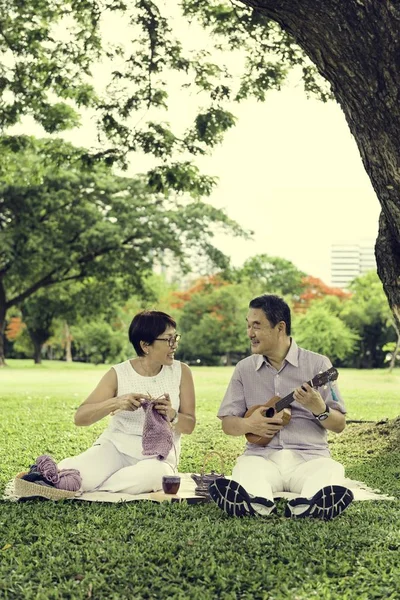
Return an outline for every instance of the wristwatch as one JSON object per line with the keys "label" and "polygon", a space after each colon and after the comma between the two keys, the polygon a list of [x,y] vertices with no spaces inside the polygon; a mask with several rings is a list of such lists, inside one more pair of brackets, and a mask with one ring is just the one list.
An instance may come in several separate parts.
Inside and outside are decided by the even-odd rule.
{"label": "wristwatch", "polygon": [[174,418],[170,421],[170,425],[172,426],[176,425],[178,421],[179,415],[178,411],[176,411],[175,414]]}
{"label": "wristwatch", "polygon": [[317,415],[317,414],[312,413],[315,418],[320,421],[322,421],[328,418],[329,414],[330,411],[329,406],[326,405],[325,411]]}

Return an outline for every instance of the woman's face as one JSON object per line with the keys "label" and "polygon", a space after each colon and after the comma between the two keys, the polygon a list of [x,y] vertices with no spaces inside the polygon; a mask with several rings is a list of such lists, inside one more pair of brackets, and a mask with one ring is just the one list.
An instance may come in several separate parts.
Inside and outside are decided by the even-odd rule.
{"label": "woman's face", "polygon": [[176,330],[172,326],[168,326],[163,333],[159,335],[149,347],[149,353],[148,355],[151,360],[158,362],[164,365],[170,365],[173,363],[175,351],[177,347],[178,343],[175,338],[176,334]]}

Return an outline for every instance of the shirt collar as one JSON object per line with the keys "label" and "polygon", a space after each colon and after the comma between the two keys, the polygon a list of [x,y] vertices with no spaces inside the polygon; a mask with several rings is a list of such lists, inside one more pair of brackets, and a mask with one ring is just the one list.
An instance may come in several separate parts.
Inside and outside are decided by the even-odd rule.
{"label": "shirt collar", "polygon": [[291,345],[287,354],[285,358],[285,360],[294,366],[297,367],[299,366],[298,359],[298,351],[299,349],[297,344],[293,338],[291,338]]}
{"label": "shirt collar", "polygon": [[[287,354],[284,360],[289,363],[298,368],[298,346],[294,339],[291,337],[291,345]],[[256,358],[256,364],[255,362],[256,371],[258,371],[264,363],[268,365],[269,364],[265,356],[261,355],[257,355]]]}

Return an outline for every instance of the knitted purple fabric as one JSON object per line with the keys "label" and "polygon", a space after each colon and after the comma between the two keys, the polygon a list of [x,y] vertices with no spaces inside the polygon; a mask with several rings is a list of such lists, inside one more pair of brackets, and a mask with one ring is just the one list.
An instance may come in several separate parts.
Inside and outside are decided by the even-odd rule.
{"label": "knitted purple fabric", "polygon": [[143,455],[156,455],[159,460],[165,459],[173,447],[173,434],[172,429],[165,417],[157,412],[154,407],[154,402],[150,401],[146,401],[142,403],[142,407],[145,412],[145,420],[143,430],[142,439]]}

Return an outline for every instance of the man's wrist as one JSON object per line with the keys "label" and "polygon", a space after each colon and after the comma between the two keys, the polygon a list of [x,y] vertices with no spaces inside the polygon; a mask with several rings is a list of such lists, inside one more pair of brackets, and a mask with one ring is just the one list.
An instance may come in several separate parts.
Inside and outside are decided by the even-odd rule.
{"label": "man's wrist", "polygon": [[241,435],[245,435],[249,433],[253,433],[251,423],[249,418],[244,418],[243,416],[241,423],[240,422],[241,428],[242,430]]}
{"label": "man's wrist", "polygon": [[330,411],[329,406],[325,404],[325,405],[324,409],[316,413],[312,413],[315,418],[321,421],[326,419],[327,418],[328,418]]}

